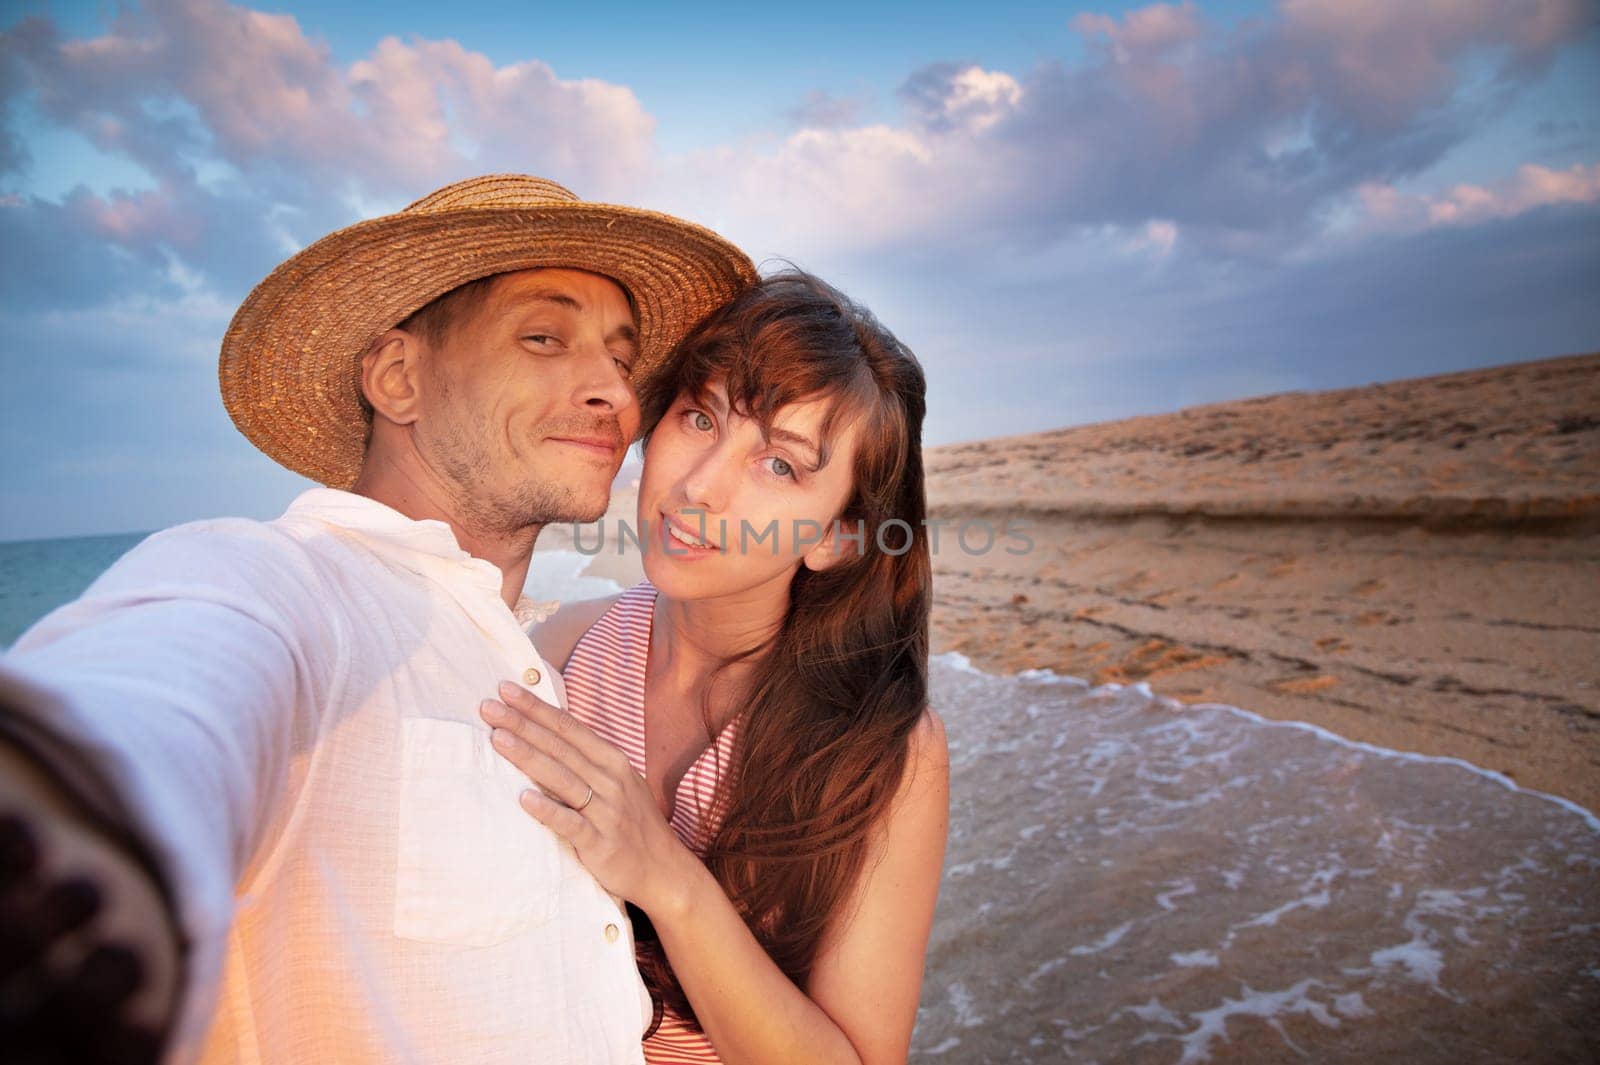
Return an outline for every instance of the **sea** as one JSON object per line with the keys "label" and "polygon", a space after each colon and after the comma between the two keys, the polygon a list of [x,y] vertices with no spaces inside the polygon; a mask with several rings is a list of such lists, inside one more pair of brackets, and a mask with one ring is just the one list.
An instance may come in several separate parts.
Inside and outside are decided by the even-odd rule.
{"label": "sea", "polygon": [[[1600,1062],[1600,822],[1592,812],[1463,762],[1353,743],[1311,725],[1268,720],[1236,706],[1183,706],[1142,686],[1099,686],[1044,671],[992,676],[949,653],[931,662],[931,691],[951,741],[951,832],[911,1056],[914,1062],[1117,1062],[1180,1065],[1208,1062]],[[134,535],[0,544],[0,642],[8,646],[35,618],[74,596],[140,537]],[[584,598],[617,590],[611,582],[582,574],[588,558],[569,551],[537,552],[527,594],[542,600]]]}

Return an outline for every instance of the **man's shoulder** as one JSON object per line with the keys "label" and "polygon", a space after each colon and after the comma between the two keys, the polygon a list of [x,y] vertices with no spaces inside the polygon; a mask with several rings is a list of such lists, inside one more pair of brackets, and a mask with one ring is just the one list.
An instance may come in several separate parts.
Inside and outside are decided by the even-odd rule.
{"label": "man's shoulder", "polygon": [[103,594],[137,586],[197,583],[239,587],[259,591],[313,574],[304,541],[276,522],[230,517],[185,523],[153,533],[116,562],[91,587],[91,592]]}
{"label": "man's shoulder", "polygon": [[42,647],[71,634],[129,617],[129,611],[138,611],[158,628],[175,624],[175,616],[166,612],[178,604],[191,604],[213,619],[239,614],[281,634],[315,631],[331,637],[337,624],[331,621],[325,579],[302,545],[272,522],[227,518],[188,523],[153,533],[105,570],[78,598],[54,610],[21,637],[13,649]]}
{"label": "man's shoulder", "polygon": [[213,553],[237,557],[254,555],[273,556],[300,554],[304,551],[300,538],[280,518],[266,521],[239,517],[220,517],[181,524],[157,531],[140,543],[134,550],[143,552],[174,551],[192,553],[202,556]]}

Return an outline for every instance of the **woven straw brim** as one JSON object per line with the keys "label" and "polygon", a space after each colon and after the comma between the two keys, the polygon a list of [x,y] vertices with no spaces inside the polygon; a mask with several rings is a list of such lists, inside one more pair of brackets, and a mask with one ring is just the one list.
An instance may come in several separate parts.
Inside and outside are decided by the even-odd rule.
{"label": "woven straw brim", "polygon": [[469,281],[497,273],[532,268],[573,268],[609,276],[633,295],[639,319],[640,346],[634,372],[635,386],[642,388],[666,365],[667,356],[693,325],[756,279],[754,267],[741,250],[711,231],[673,217],[639,209],[576,201],[548,206],[468,209],[388,216],[356,224],[323,238],[280,265],[244,300],[224,337],[219,368],[224,405],[237,426],[260,450],[289,469],[330,487],[350,488],[361,468],[368,426],[360,400],[360,359],[376,338],[437,297]]}

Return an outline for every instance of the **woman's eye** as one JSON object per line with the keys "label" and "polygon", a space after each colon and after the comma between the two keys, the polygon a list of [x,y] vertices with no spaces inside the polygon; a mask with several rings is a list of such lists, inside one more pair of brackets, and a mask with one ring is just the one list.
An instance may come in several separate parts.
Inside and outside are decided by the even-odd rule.
{"label": "woman's eye", "polygon": [[713,427],[713,422],[709,415],[700,411],[693,411],[691,414],[691,422],[695,429],[704,432],[710,431]]}
{"label": "woman's eye", "polygon": [[772,472],[781,477],[792,477],[794,472],[792,466],[782,458],[775,457],[770,460]]}

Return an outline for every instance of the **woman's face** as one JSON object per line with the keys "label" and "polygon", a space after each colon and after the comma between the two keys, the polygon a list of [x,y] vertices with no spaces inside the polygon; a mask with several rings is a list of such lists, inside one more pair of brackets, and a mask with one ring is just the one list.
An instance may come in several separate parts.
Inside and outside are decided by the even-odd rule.
{"label": "woman's face", "polygon": [[785,590],[799,565],[821,569],[857,547],[853,540],[837,541],[833,528],[852,491],[857,430],[854,424],[835,424],[828,463],[817,470],[821,425],[829,407],[828,399],[801,401],[782,408],[772,420],[770,436],[764,436],[760,422],[731,412],[722,383],[713,381],[703,404],[681,394],[662,418],[648,441],[638,500],[641,541],[649,534],[643,562],[647,578],[670,598],[685,600]]}

